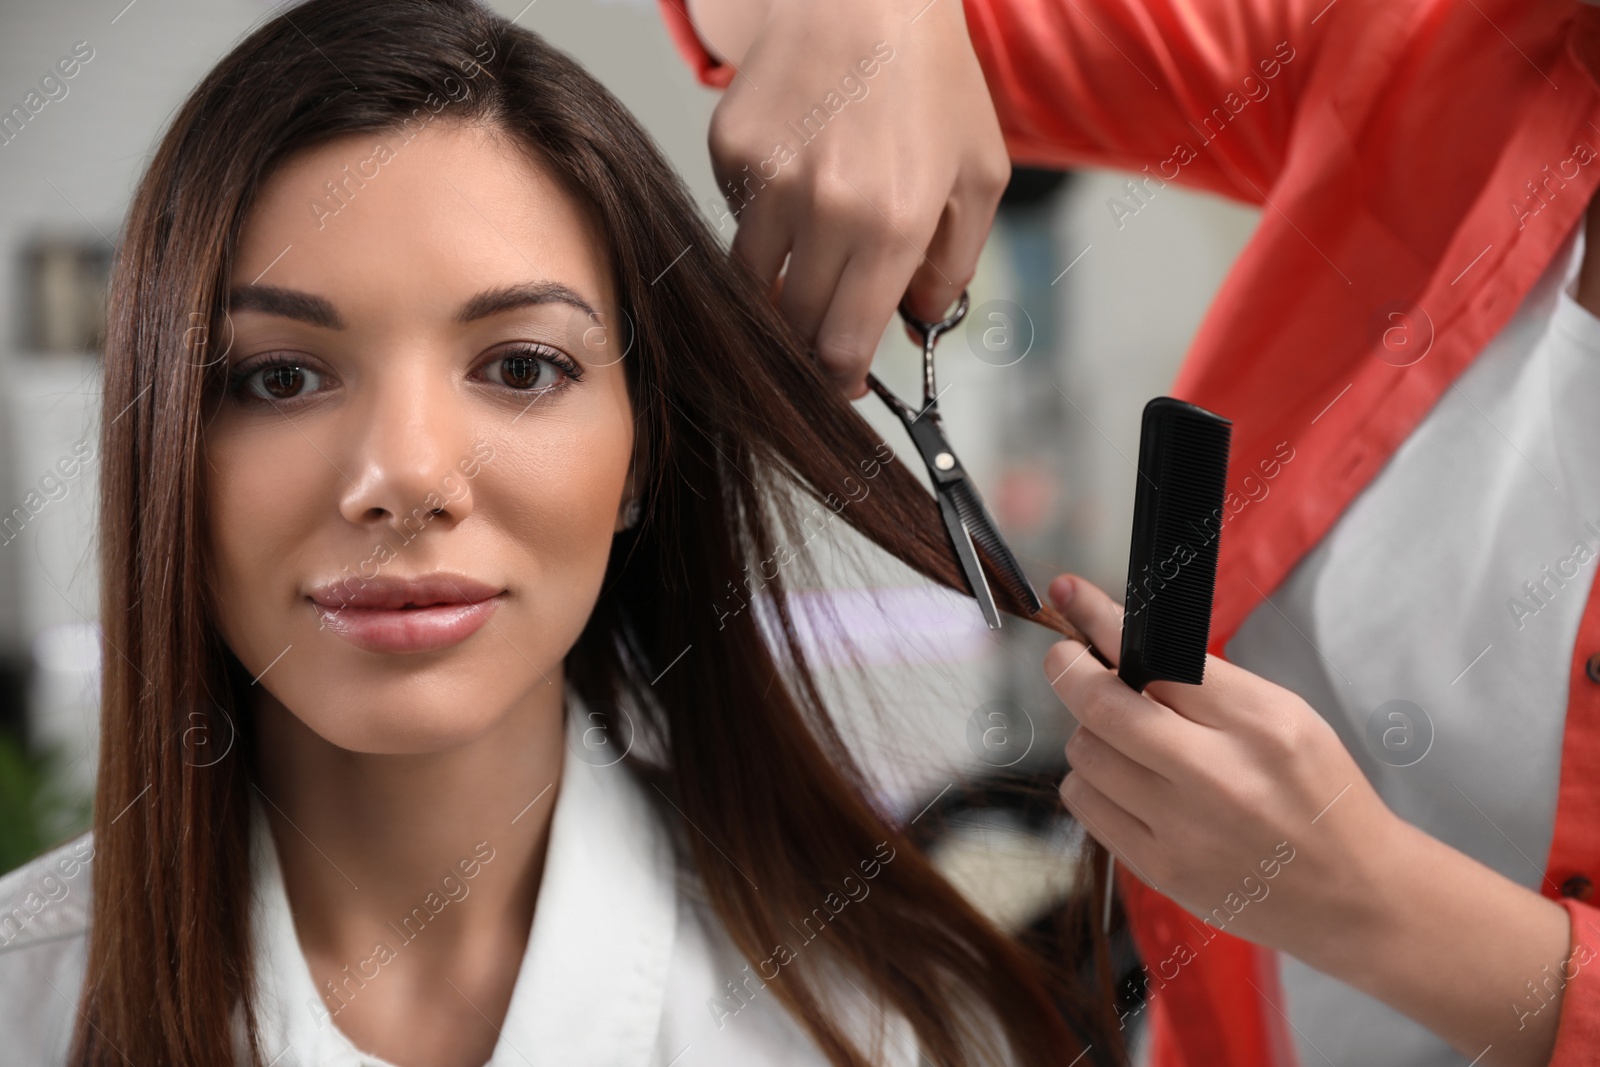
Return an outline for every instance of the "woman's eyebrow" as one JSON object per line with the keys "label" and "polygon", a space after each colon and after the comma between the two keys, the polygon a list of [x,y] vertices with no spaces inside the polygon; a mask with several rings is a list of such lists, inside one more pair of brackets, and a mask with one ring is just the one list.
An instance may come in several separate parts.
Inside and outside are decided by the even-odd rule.
{"label": "woman's eyebrow", "polygon": [[339,330],[346,327],[331,302],[322,297],[296,290],[271,286],[248,284],[232,288],[228,294],[229,313],[253,310],[305,322],[312,325]]}
{"label": "woman's eyebrow", "polygon": [[555,282],[528,282],[483,291],[466,302],[458,314],[458,321],[465,323],[505,311],[523,307],[548,303],[565,303],[593,317],[597,314],[592,306],[568,286]]}
{"label": "woman's eyebrow", "polygon": [[[272,286],[249,284],[232,288],[228,297],[230,313],[253,310],[301,321],[327,329],[343,330],[345,325],[333,304],[325,298],[298,290]],[[568,286],[555,282],[527,282],[486,290],[469,299],[458,312],[457,321],[467,323],[508,310],[547,303],[565,303],[593,317],[597,314],[592,306]]]}

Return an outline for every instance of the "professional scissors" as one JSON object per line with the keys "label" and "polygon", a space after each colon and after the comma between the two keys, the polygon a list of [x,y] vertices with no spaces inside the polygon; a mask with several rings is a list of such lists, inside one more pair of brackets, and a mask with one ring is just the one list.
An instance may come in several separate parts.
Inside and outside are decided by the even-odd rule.
{"label": "professional scissors", "polygon": [[910,314],[903,301],[899,309],[901,317],[921,339],[923,363],[923,406],[914,410],[869,373],[867,382],[903,422],[927,468],[948,535],[968,583],[990,629],[999,629],[1002,622],[978,555],[978,548],[984,550],[999,582],[1023,604],[1029,615],[1037,613],[1043,605],[993,522],[981,498],[947,440],[940,421],[934,367],[934,347],[939,337],[963,321],[969,306],[969,294],[964,290],[956,309],[944,320],[927,323]]}

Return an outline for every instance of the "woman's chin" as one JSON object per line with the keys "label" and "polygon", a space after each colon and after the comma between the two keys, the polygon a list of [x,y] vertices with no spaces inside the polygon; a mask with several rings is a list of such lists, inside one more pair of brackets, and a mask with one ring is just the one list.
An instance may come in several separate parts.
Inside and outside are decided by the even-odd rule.
{"label": "woman's chin", "polygon": [[290,737],[312,735],[331,746],[354,753],[378,755],[417,755],[446,752],[479,742],[497,733],[519,734],[536,728],[531,720],[546,714],[559,715],[563,705],[558,673],[552,687],[536,674],[525,679],[502,665],[499,670],[465,669],[436,670],[425,677],[364,677],[355,672],[336,672],[319,680],[317,675],[263,679],[265,683],[277,682],[270,688],[268,715],[282,716]]}
{"label": "woman's chin", "polygon": [[514,711],[509,706],[464,700],[404,705],[386,704],[350,709],[329,722],[302,721],[306,727],[327,743],[350,752],[368,755],[422,755],[442,753],[470,745],[488,735]]}

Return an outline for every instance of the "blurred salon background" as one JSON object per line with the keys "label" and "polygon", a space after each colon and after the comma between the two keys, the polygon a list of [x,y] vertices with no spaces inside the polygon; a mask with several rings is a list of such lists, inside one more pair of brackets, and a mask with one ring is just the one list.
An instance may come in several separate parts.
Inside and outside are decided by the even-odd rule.
{"label": "blurred salon background", "polygon": [[[267,0],[0,0],[0,463],[0,872],[86,827],[94,783],[99,647],[95,526],[101,344],[105,287],[133,186],[180,99],[228,49],[276,10]],[[1141,407],[1167,388],[1205,307],[1256,221],[1254,209],[1115,173],[1017,170],[974,283],[968,320],[939,344],[940,405],[948,433],[1040,592],[1062,570],[1084,574],[1120,598],[1125,578]],[[971,600],[944,593],[872,555],[835,522],[803,550],[815,573],[800,597],[845,726],[880,784],[883,806],[916,823],[947,870],[991,916],[1020,929],[1065,892],[1070,874],[1055,812],[994,801],[996,782],[1059,778],[1070,721],[1046,685],[1041,663],[1051,635],[1016,621],[991,634]],[[734,232],[709,167],[705,130],[718,95],[699,86],[672,47],[652,0],[495,0],[491,6],[569,51],[631,108],[676,165],[709,223]],[[918,352],[896,326],[881,343],[876,371],[900,394],[916,395]],[[902,457],[921,468],[898,422],[874,396],[858,405]]]}

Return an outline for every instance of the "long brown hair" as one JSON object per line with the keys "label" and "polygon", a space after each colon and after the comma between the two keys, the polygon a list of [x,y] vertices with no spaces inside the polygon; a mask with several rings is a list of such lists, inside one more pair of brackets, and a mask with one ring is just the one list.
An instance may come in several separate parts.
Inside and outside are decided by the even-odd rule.
{"label": "long brown hair", "polygon": [[[895,851],[873,882],[875,903],[832,916],[831,956],[907,1021],[931,1063],[973,1065],[1000,1034],[1014,1063],[1061,1065],[1092,1044],[1095,1058],[1121,1055],[1107,1002],[1073,975],[1081,960],[1040,960],[981,917],[866,799],[866,782],[829,717],[784,594],[784,531],[802,527],[801,510],[840,518],[932,581],[965,588],[929,494],[822,375],[752,277],[731,262],[668,164],[623,106],[561,51],[468,0],[311,0],[264,23],[211,71],[177,112],[135,194],[110,299],[103,410],[100,541],[105,655],[92,919],[83,996],[71,1064],[235,1064],[233,1011],[239,1009],[253,1065],[262,1058],[251,998],[248,813],[253,754],[239,667],[215,629],[206,584],[203,415],[221,375],[226,282],[242,223],[262,182],[288,154],[350,132],[403,130],[448,107],[449,118],[490,123],[526,143],[602,228],[627,328],[629,388],[649,464],[644,522],[617,538],[600,599],[566,666],[584,705],[605,714],[625,703],[662,744],[659,764],[635,763],[702,833],[689,835],[699,876],[720,919],[751,964],[770,958],[793,917],[807,914],[886,840]],[[768,983],[836,1065],[870,1062],[828,1012],[819,971],[802,963]],[[232,745],[221,758],[195,758],[195,734]],[[1066,633],[1066,623],[1048,608],[1034,620]],[[692,669],[663,670],[688,647]]]}

